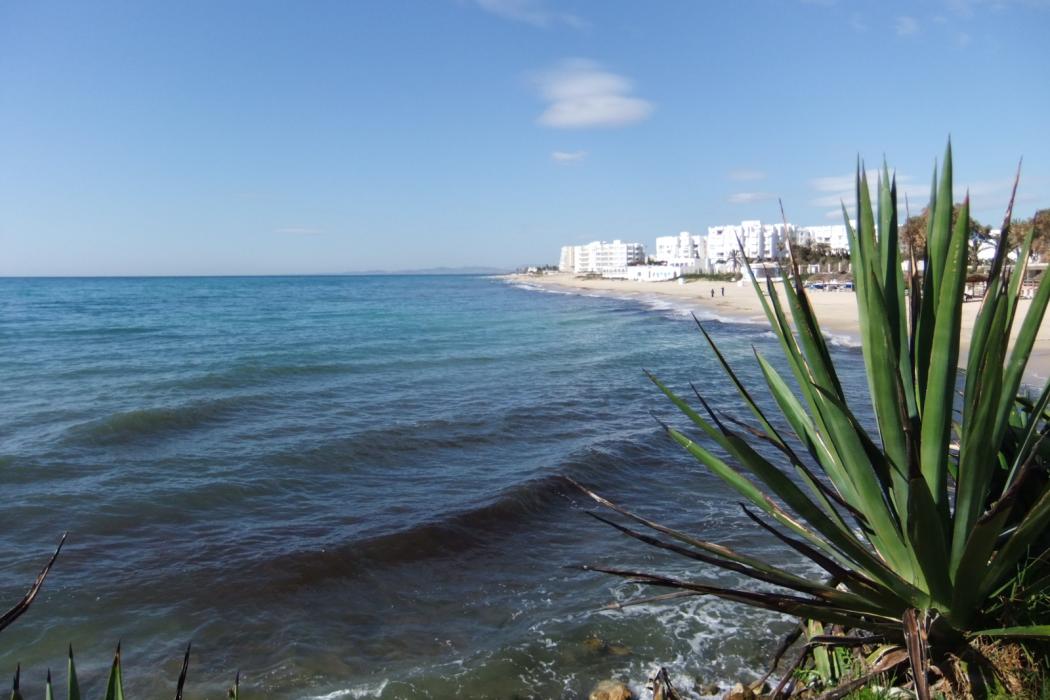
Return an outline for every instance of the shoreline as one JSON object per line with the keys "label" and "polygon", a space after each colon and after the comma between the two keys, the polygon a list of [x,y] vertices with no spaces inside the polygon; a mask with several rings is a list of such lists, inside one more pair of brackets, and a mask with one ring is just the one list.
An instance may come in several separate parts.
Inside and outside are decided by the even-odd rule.
{"label": "shoreline", "polygon": [[[678,281],[658,282],[640,282],[623,280],[578,278],[569,272],[544,275],[514,274],[499,277],[507,282],[549,287],[578,293],[584,291],[621,295],[650,295],[688,302],[699,310],[739,322],[768,324],[764,311],[749,281],[730,282],[692,280],[680,285]],[[859,347],[860,332],[855,293],[848,291],[813,291],[809,297],[825,335],[844,336]],[[1025,383],[1040,388],[1050,376],[1050,314],[1046,314],[1040,327],[1024,375]],[[960,366],[964,368],[969,349],[969,345],[980,302],[963,304]],[[1021,299],[1013,334],[1015,338],[1030,301]]]}

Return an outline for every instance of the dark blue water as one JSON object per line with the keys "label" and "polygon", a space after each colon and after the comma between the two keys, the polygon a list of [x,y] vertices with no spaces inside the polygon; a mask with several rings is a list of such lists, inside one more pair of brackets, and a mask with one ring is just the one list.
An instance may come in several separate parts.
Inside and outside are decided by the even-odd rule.
{"label": "dark blue water", "polygon": [[[72,642],[88,689],[100,688],[113,647],[122,639],[126,685],[141,698],[170,694],[186,642],[192,639],[191,697],[220,697],[239,668],[248,698],[579,697],[601,678],[621,676],[640,682],[658,664],[670,665],[679,684],[731,680],[763,665],[788,623],[713,599],[604,611],[602,605],[640,593],[638,586],[568,567],[583,563],[645,566],[727,583],[736,579],[662,556],[587,517],[588,506],[561,477],[568,475],[659,519],[779,561],[791,559],[743,518],[735,496],[665,438],[649,411],[674,420],[674,411],[641,373],[647,367],[681,389],[693,380],[718,405],[743,413],[683,307],[650,299],[545,293],[482,277],[314,277],[310,278],[0,279],[0,596],[17,601],[65,529],[70,539],[39,600],[0,640],[0,671],[23,663],[23,686],[38,691],[47,666],[64,669],[64,649]],[[747,381],[758,383],[751,346],[776,357],[776,343],[762,326],[710,320],[708,326]],[[836,349],[847,383],[865,386],[859,353]]]}

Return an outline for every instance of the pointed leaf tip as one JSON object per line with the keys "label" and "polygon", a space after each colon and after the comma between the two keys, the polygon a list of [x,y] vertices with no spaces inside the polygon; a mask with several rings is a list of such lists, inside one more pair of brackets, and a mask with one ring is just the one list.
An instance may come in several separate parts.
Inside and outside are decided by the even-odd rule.
{"label": "pointed leaf tip", "polygon": [[665,429],[663,430],[670,432],[671,428],[668,424],[658,417],[654,411],[650,411],[650,415]]}

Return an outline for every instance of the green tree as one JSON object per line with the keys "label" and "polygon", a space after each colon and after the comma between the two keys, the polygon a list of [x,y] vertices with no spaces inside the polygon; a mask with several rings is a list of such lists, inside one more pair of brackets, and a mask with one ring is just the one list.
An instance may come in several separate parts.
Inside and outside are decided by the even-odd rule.
{"label": "green tree", "polygon": [[738,249],[731,249],[727,256],[727,262],[730,264],[733,274],[739,271],[742,259],[742,255]]}
{"label": "green tree", "polygon": [[[927,232],[929,223],[929,208],[927,207],[919,215],[908,218],[900,230],[899,237],[904,247],[905,251],[914,250],[916,259],[922,258],[925,253]],[[969,221],[967,258],[969,266],[974,267],[978,264],[978,253],[993,243],[991,228],[970,217]],[[952,229],[956,225],[962,205],[957,204],[953,206],[951,223]]]}
{"label": "green tree", "polygon": [[1043,209],[1035,212],[1031,222],[1034,233],[1032,245],[1032,254],[1041,260],[1046,260],[1050,255],[1050,209]]}
{"label": "green tree", "polygon": [[1018,248],[1031,232],[1033,234],[1030,252],[1031,257],[1044,261],[1050,258],[1050,209],[1043,209],[1035,212],[1032,218],[1015,220],[1011,225],[1009,233],[1009,240],[1011,247]]}

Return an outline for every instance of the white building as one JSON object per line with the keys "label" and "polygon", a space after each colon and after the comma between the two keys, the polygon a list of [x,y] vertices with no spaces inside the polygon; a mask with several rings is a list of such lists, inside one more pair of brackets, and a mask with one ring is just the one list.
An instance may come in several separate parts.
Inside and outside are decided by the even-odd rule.
{"label": "white building", "polygon": [[822,226],[798,227],[790,223],[764,224],[757,220],[746,220],[737,225],[713,226],[708,229],[706,257],[710,268],[719,270],[738,269],[743,266],[743,259],[733,260],[739,257],[741,244],[744,254],[751,261],[778,261],[786,252],[786,245],[788,240],[812,247],[817,244],[826,244],[832,253],[849,253],[847,230],[845,224]]}
{"label": "white building", "polygon": [[[760,220],[746,220],[737,225],[727,225],[708,227],[706,259],[711,269],[739,268],[744,261],[739,259],[741,246],[745,256],[750,260],[774,260],[779,258],[783,251],[782,243],[785,235],[790,235],[794,228],[790,225],[779,224],[773,225],[763,225]],[[736,257],[736,264],[732,264]]]}
{"label": "white building", "polygon": [[[827,245],[833,253],[849,253],[849,247],[847,231],[845,224],[816,226],[800,227],[797,232],[798,243],[812,247],[821,244]],[[851,226],[855,224],[851,220]]]}
{"label": "white building", "polygon": [[574,262],[575,258],[574,254],[575,248],[572,246],[562,246],[559,264],[559,272],[574,272]]}
{"label": "white building", "polygon": [[672,279],[680,274],[703,272],[708,269],[707,260],[707,238],[684,231],[675,236],[664,236],[656,238],[656,253],[654,258],[666,266],[677,270],[677,274],[672,275]]}
{"label": "white building", "polygon": [[577,274],[601,274],[609,269],[622,268],[644,262],[645,258],[644,246],[639,243],[626,243],[615,239],[613,242],[595,241],[582,246],[575,246],[573,252],[573,271]]}

